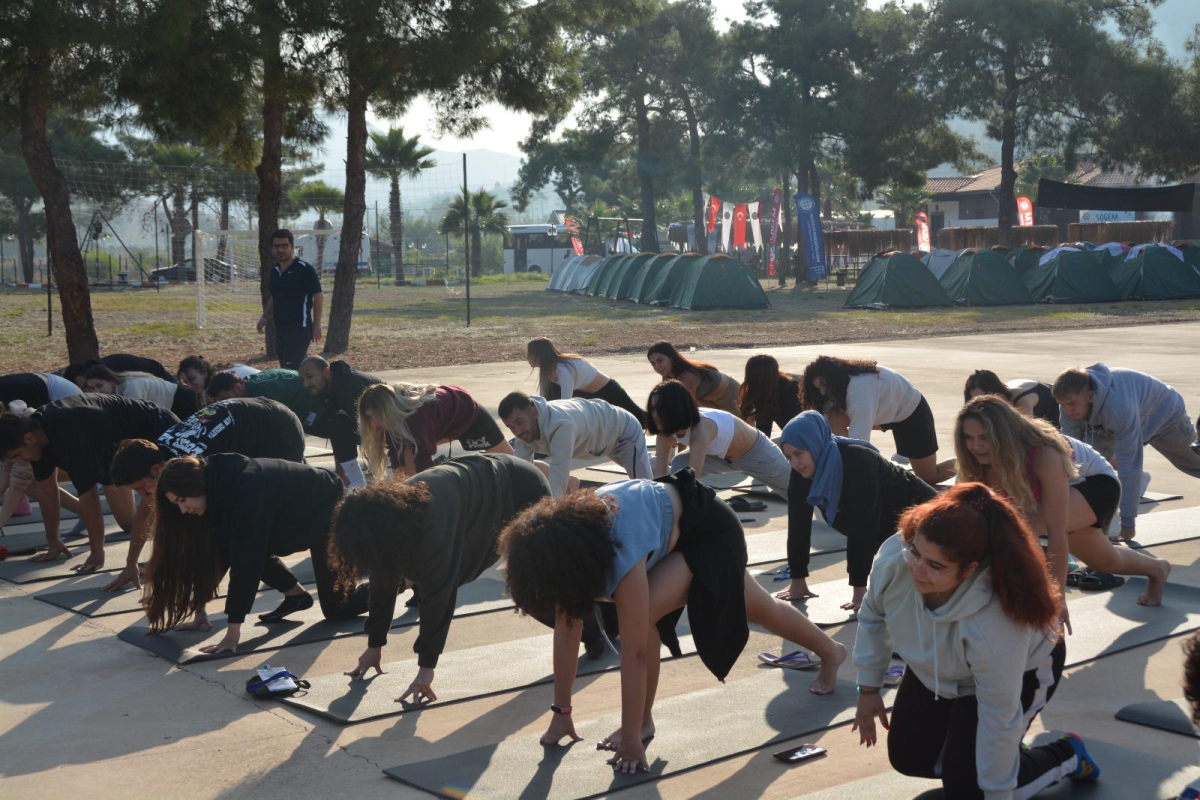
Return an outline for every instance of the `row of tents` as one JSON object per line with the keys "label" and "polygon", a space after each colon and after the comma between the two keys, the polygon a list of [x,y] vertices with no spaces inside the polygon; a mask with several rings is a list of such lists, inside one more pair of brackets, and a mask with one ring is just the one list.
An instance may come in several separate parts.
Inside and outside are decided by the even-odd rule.
{"label": "row of tents", "polygon": [[687,310],[738,309],[760,309],[769,307],[769,301],[757,278],[738,260],[722,254],[670,253],[617,254],[605,257],[590,255],[575,256],[555,268],[547,286],[548,291],[565,292]]}
{"label": "row of tents", "polygon": [[1131,247],[1115,243],[1098,247],[1079,243],[1051,248],[1025,245],[1008,251],[965,249],[948,258],[944,252],[915,255],[898,251],[878,255],[863,270],[844,306],[852,308],[897,308],[963,305],[990,306],[1045,302],[1066,303],[1200,298],[1200,247],[1177,248],[1162,244],[1148,244]]}

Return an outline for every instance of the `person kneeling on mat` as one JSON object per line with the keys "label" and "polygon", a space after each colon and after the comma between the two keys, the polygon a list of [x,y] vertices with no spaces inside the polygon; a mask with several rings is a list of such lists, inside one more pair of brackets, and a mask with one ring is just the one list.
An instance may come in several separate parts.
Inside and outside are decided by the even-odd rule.
{"label": "person kneeling on mat", "polygon": [[542,744],[555,744],[565,737],[579,741],[571,719],[571,697],[583,619],[594,614],[597,600],[615,603],[621,634],[622,726],[599,743],[599,748],[616,752],[610,763],[622,773],[648,768],[644,742],[655,733],[652,709],[659,676],[660,633],[655,621],[678,616],[686,605],[692,634],[702,662],[718,680],[724,680],[749,639],[749,621],[816,652],[821,670],[809,689],[820,696],[834,692],[838,668],[847,656],[845,647],[831,639],[791,605],[775,600],[746,572],[747,554],[744,532],[735,512],[687,469],[661,479],[620,481],[593,491],[579,491],[560,499],[545,499],[520,514],[500,536],[500,555],[506,562],[507,588],[519,610],[538,619],[554,619],[554,699],[551,722]]}
{"label": "person kneeling on mat", "polygon": [[367,647],[354,670],[345,674],[355,678],[366,677],[371,668],[381,675],[381,657],[393,619],[397,595],[408,587],[420,586],[419,611],[420,629],[413,650],[418,654],[418,674],[397,701],[437,701],[432,687],[436,669],[454,614],[458,588],[472,582],[498,561],[496,546],[500,531],[518,512],[549,495],[549,484],[533,464],[502,454],[472,454],[431,468],[408,480],[389,479],[345,495],[333,515],[330,562],[338,577],[338,586],[355,590],[362,578],[370,577]]}
{"label": "person kneeling on mat", "polygon": [[225,605],[228,627],[222,642],[202,648],[205,653],[237,652],[243,621],[253,605],[260,581],[285,595],[279,607],[258,617],[262,622],[273,622],[312,606],[312,599],[278,557],[309,550],[322,613],[326,620],[350,619],[367,611],[368,586],[359,586],[348,592],[334,590],[335,576],[328,562],[329,525],[333,510],[343,491],[343,484],[332,472],[276,459],[251,459],[235,454],[216,454],[206,458],[182,457],[169,460],[160,474],[156,490],[157,519],[153,550],[147,569],[145,606],[152,634],[170,630],[211,629],[205,605],[215,597],[227,567],[230,575]]}
{"label": "person kneeling on mat", "polygon": [[[872,568],[869,591],[859,611],[854,653],[859,695],[854,725],[866,747],[877,743],[876,719],[887,731],[888,756],[893,768],[904,775],[941,780],[947,797],[962,800],[987,797],[1027,797],[1065,777],[1093,781],[1101,773],[1079,737],[1070,733],[1047,745],[1024,749],[1021,741],[1033,719],[1056,692],[1067,650],[1056,622],[1064,598],[1052,580],[1033,534],[1014,507],[980,483],[961,483],[939,497],[905,513],[898,533],[882,546]],[[895,697],[890,724],[880,689],[894,651],[908,667]]]}

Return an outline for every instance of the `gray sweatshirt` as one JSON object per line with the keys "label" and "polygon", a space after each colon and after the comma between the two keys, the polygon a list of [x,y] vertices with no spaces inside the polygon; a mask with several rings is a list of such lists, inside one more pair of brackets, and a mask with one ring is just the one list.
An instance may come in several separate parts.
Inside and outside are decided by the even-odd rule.
{"label": "gray sweatshirt", "polygon": [[1122,526],[1134,526],[1140,500],[1143,465],[1143,446],[1178,423],[1187,414],[1183,397],[1169,385],[1147,374],[1132,369],[1110,368],[1101,362],[1086,367],[1093,381],[1093,398],[1090,417],[1082,421],[1071,420],[1060,408],[1060,426],[1063,434],[1092,445],[1096,434],[1111,436],[1113,440],[1114,459],[1122,488],[1120,516]]}
{"label": "gray sweatshirt", "polygon": [[633,415],[602,400],[594,399],[548,400],[535,396],[530,398],[537,412],[541,438],[527,443],[518,438],[513,442],[516,457],[532,461],[536,453],[548,453],[550,470],[549,481],[553,498],[562,497],[566,492],[573,459],[609,456],[618,440],[642,429]]}

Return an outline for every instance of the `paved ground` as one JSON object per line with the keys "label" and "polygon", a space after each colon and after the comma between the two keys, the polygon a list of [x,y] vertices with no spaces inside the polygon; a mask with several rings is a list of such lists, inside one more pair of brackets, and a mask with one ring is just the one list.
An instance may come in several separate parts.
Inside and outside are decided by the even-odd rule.
{"label": "paved ground", "polygon": [[[543,730],[551,692],[542,687],[343,728],[272,703],[249,700],[241,688],[252,669],[269,661],[313,677],[351,669],[364,643],[360,637],[180,668],[117,639],[115,632],[134,622],[134,614],[89,620],[34,600],[26,587],[0,583],[0,796],[11,798],[150,795],[279,798],[340,795],[359,798],[424,796],[381,775],[381,768],[453,753]],[[1184,394],[1193,410],[1200,406],[1200,376],[1193,351],[1200,324],[970,337],[773,349],[784,368],[799,371],[817,352],[873,358],[909,376],[931,401],[945,455],[950,455],[950,429],[966,374],[986,366],[1004,377],[1053,378],[1062,367],[1099,361],[1142,369],[1167,380]],[[1182,697],[1180,638],[1132,650],[1071,671],[1035,729],[1069,730],[1186,763],[1200,762],[1198,741],[1115,722],[1111,713],[1129,702]],[[830,750],[827,759],[800,767],[779,769],[766,751],[728,760],[622,793],[627,797],[723,796],[789,798],[888,770],[885,749],[861,750],[846,726],[812,737]],[[511,388],[533,389],[527,366],[509,363],[386,373],[386,378],[463,384],[492,409]],[[457,620],[450,631],[448,651],[542,634],[537,624],[505,612]],[[1148,449],[1146,459],[1153,490],[1185,494],[1160,510],[1200,505],[1200,486]],[[576,718],[587,719],[619,711],[619,677],[613,673],[584,683],[575,700]],[[696,658],[665,664],[658,696],[665,698],[712,687],[715,683]],[[622,382],[635,398],[644,397],[656,378],[642,357],[596,358],[598,367]],[[1200,540],[1156,549],[1176,566],[1171,580],[1200,587]],[[736,375],[752,350],[696,353]],[[384,661],[410,659],[415,629],[391,636]],[[839,555],[816,558],[814,581],[841,579],[845,573]],[[754,640],[728,680],[732,682],[755,675]],[[720,720],[696,720],[721,737]],[[890,454],[891,438],[876,432],[876,443]],[[834,634],[849,645],[853,637],[852,625]]]}

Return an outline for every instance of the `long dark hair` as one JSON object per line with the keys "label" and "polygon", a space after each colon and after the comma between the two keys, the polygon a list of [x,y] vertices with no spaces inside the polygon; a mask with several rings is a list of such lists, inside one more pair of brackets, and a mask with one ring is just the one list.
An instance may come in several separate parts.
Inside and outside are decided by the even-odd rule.
{"label": "long dark hair", "polygon": [[164,467],[157,482],[153,548],[147,568],[145,592],[142,602],[146,611],[152,635],[168,631],[205,607],[217,595],[217,588],[226,570],[223,556],[214,536],[207,515],[184,515],[166,496],[168,491],[179,497],[194,497],[206,494],[205,459],[188,456],[171,459]]}
{"label": "long dark hair", "polygon": [[976,370],[967,379],[964,385],[964,403],[969,403],[973,398],[970,392],[981,389],[985,394],[994,394],[1012,402],[1013,394],[994,372],[987,370]]}
{"label": "long dark hair", "polygon": [[[772,355],[760,354],[751,357],[746,363],[744,378],[740,386],[738,404],[740,415],[744,420],[753,417],[757,420],[773,419],[778,406],[781,387],[793,379],[791,375],[780,370],[777,360]],[[796,394],[799,396],[799,386]]]}
{"label": "long dark hair", "polygon": [[[694,397],[685,384],[675,379],[670,379],[657,384],[652,390],[648,398],[646,410],[646,430],[653,435],[672,435],[679,431],[692,428],[700,421],[699,407]],[[655,419],[656,414],[661,422],[661,430]]]}
{"label": "long dark hair", "polygon": [[176,376],[177,380],[186,370],[195,370],[204,375],[204,385],[201,389],[207,389],[210,382],[214,374],[214,370],[211,364],[200,355],[192,355],[186,357],[180,361],[176,371]]}
{"label": "long dark hair", "polygon": [[547,397],[552,381],[551,379],[558,365],[565,359],[579,359],[583,357],[577,354],[560,352],[547,337],[536,337],[527,343],[526,355],[528,359],[536,360],[538,373],[539,394],[543,397]]}
{"label": "long dark hair", "polygon": [[659,341],[650,346],[647,352],[647,357],[656,354],[665,355],[671,361],[671,373],[663,378],[678,378],[684,373],[688,371],[698,372],[702,369],[718,370],[715,366],[705,362],[689,360],[680,353],[671,343],[664,341]]}
{"label": "long dark hair", "polygon": [[[343,496],[334,510],[328,547],[329,564],[336,577],[336,587],[347,595],[366,577],[386,583],[398,583],[403,578],[421,580],[416,559],[421,534],[425,532],[426,516],[433,497],[424,482],[405,482],[402,478],[393,477],[367,486]],[[432,531],[430,535],[441,535],[441,531]]]}
{"label": "long dark hair", "polygon": [[[847,402],[846,395],[850,378],[856,375],[878,373],[877,362],[869,360],[857,360],[845,359],[829,356],[820,356],[807,365],[803,375],[801,393],[801,402],[804,410],[815,409],[823,413],[830,410],[845,411]],[[823,395],[816,387],[815,380],[823,377],[828,395]]]}
{"label": "long dark hair", "polygon": [[989,568],[992,589],[1006,615],[1015,622],[1036,629],[1052,627],[1063,603],[1060,591],[1051,579],[1047,562],[1034,535],[1022,516],[1011,503],[981,483],[961,483],[929,502],[910,509],[901,517],[899,527],[905,542],[912,542],[918,531],[959,565],[960,572],[973,562],[977,562],[980,569]]}

